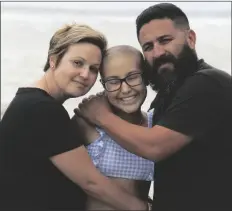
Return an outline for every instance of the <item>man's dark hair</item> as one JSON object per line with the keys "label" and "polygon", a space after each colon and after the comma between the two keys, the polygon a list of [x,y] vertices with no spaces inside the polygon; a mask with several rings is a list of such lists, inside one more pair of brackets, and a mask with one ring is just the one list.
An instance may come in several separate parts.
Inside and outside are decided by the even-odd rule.
{"label": "man's dark hair", "polygon": [[169,19],[173,21],[176,26],[184,29],[189,29],[189,22],[187,17],[183,11],[179,8],[173,4],[169,3],[158,3],[160,4],[153,5],[146,9],[137,17],[136,22],[137,37],[139,37],[139,32],[143,25],[148,23],[152,20],[159,19]]}

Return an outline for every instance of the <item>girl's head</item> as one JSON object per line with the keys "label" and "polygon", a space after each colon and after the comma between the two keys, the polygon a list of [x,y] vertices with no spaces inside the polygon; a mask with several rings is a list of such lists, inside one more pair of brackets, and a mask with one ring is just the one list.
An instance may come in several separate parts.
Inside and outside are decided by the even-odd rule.
{"label": "girl's head", "polygon": [[144,61],[142,53],[134,47],[126,45],[120,45],[108,49],[103,59],[101,70],[101,81],[106,91],[107,96],[109,101],[114,107],[127,113],[133,113],[141,109],[141,105],[142,105],[146,97],[147,92],[146,85],[143,79]]}
{"label": "girl's head", "polygon": [[49,48],[47,61],[44,68],[44,71],[51,71],[52,77],[63,96],[67,98],[74,97],[78,97],[83,95],[87,93],[95,83],[99,70],[102,60],[104,54],[107,47],[107,40],[103,34],[86,25],[71,24],[73,25],[67,25],[55,32],[55,33],[51,39]]}

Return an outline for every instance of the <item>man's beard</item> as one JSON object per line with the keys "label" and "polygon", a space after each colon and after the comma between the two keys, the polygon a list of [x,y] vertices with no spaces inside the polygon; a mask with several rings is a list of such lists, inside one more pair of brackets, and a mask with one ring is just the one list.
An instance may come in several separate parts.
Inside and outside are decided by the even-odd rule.
{"label": "man's beard", "polygon": [[[147,72],[145,77],[147,77],[150,84],[153,90],[157,91],[161,91],[167,89],[168,85],[176,81],[177,80],[182,79],[196,71],[197,71],[198,59],[195,50],[191,49],[187,44],[184,44],[182,51],[180,53],[177,58],[170,54],[163,55],[156,59],[153,59],[153,63],[152,66],[146,61],[145,62],[147,67],[146,72]],[[170,63],[173,66],[170,70]],[[160,67],[163,65],[165,65],[164,67]],[[169,67],[165,67],[167,65]],[[161,72],[160,74],[157,72]]]}

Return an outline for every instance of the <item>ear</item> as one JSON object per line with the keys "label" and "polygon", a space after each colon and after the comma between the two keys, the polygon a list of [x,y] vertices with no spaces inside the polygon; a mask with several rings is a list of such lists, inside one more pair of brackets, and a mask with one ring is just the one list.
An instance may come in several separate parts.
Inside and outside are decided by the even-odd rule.
{"label": "ear", "polygon": [[55,55],[51,55],[49,59],[49,63],[51,71],[52,70],[54,70],[56,66],[56,56]]}
{"label": "ear", "polygon": [[188,31],[187,38],[187,42],[189,46],[191,49],[195,49],[196,41],[196,33],[192,30],[191,29]]}

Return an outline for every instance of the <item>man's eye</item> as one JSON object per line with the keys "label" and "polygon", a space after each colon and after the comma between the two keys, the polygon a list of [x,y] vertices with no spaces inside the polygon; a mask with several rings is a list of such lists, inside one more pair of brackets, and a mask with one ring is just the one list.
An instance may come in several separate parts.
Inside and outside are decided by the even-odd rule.
{"label": "man's eye", "polygon": [[166,44],[170,42],[172,40],[170,39],[164,39],[160,40],[161,45],[162,44]]}
{"label": "man's eye", "polygon": [[148,45],[144,47],[143,50],[145,51],[149,51],[153,49],[153,46],[152,45]]}

